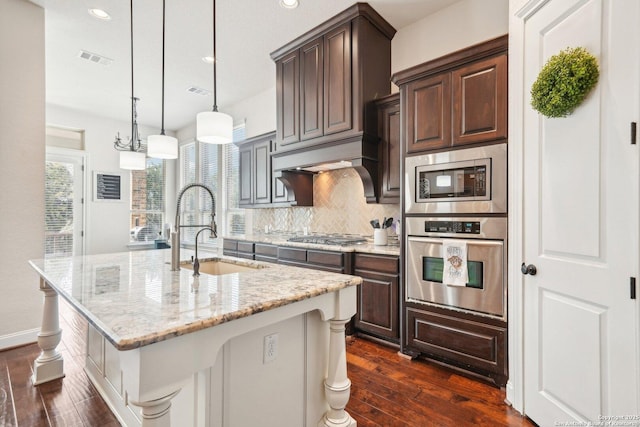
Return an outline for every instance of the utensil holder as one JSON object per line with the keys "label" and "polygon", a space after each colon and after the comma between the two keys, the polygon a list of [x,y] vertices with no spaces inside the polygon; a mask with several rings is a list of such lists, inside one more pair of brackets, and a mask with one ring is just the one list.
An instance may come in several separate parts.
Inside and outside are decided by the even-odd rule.
{"label": "utensil holder", "polygon": [[374,245],[382,246],[383,245],[387,245],[387,230],[385,229],[374,229]]}

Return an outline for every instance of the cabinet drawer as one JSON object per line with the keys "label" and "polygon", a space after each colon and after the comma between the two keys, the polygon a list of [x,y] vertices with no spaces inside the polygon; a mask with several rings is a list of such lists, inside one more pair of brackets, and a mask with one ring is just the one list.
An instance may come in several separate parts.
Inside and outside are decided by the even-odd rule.
{"label": "cabinet drawer", "polygon": [[223,249],[226,250],[233,251],[237,251],[238,247],[238,241],[236,240],[224,239],[223,242]]}
{"label": "cabinet drawer", "polygon": [[311,264],[323,265],[342,268],[343,266],[343,253],[339,252],[329,252],[323,251],[307,250],[307,261]]}
{"label": "cabinet drawer", "polygon": [[248,259],[253,260],[254,258],[254,257],[253,253],[246,253],[238,252],[237,257],[240,258]]}
{"label": "cabinet drawer", "polygon": [[254,244],[253,242],[249,242],[239,241],[237,244],[237,248],[238,252],[250,253],[253,254],[254,250]]}
{"label": "cabinet drawer", "polygon": [[355,263],[354,265],[355,269],[367,270],[392,274],[399,274],[399,258],[394,256],[386,256],[357,253],[355,255]]}
{"label": "cabinet drawer", "polygon": [[256,254],[254,257],[254,260],[258,261],[274,263],[277,263],[277,259],[276,257],[272,257],[259,255]]}
{"label": "cabinet drawer", "polygon": [[305,249],[301,249],[288,247],[278,247],[278,260],[289,260],[301,262],[306,262],[307,258],[307,252]]}
{"label": "cabinet drawer", "polygon": [[411,308],[407,308],[407,331],[406,344],[438,359],[443,360],[472,371],[492,377],[499,384],[506,381],[506,328],[476,322],[469,320]]}
{"label": "cabinet drawer", "polygon": [[278,253],[278,247],[274,245],[257,243],[255,245],[254,251],[256,255],[261,255],[269,257],[277,257]]}

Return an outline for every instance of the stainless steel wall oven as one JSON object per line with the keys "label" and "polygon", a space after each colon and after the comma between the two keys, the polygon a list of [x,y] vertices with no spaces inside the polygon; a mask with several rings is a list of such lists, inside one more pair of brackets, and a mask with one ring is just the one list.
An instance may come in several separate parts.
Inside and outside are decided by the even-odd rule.
{"label": "stainless steel wall oven", "polygon": [[[478,313],[506,320],[506,267],[507,217],[424,217],[406,217],[406,257],[407,261],[406,280],[406,298],[408,302],[430,303],[468,310]],[[446,257],[443,253],[443,247],[446,242],[465,245],[468,280],[463,286],[452,286],[444,283]]]}

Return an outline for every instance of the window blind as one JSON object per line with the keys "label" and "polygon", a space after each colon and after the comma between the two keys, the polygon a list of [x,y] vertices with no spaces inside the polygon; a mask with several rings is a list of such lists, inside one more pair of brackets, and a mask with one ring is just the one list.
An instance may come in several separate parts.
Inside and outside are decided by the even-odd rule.
{"label": "window blind", "polygon": [[[226,193],[224,198],[225,202],[225,233],[230,235],[241,234],[245,234],[245,210],[239,207],[239,148],[234,144],[226,144],[224,151],[224,163],[225,177],[224,175]],[[245,125],[243,124],[234,128],[233,137],[234,142],[245,140]]]}
{"label": "window blind", "polygon": [[73,255],[73,238],[74,210],[73,204],[74,196],[73,192],[74,178],[74,167],[72,163],[46,161],[45,170],[45,258]]}

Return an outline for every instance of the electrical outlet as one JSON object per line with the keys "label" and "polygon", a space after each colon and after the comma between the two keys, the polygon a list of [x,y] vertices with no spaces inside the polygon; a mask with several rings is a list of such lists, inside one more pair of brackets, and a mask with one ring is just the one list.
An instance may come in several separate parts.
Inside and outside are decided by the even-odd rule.
{"label": "electrical outlet", "polygon": [[278,353],[278,334],[276,333],[274,334],[268,335],[264,337],[263,358],[263,364],[272,362],[277,359]]}

